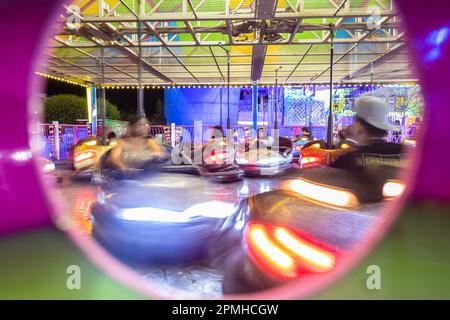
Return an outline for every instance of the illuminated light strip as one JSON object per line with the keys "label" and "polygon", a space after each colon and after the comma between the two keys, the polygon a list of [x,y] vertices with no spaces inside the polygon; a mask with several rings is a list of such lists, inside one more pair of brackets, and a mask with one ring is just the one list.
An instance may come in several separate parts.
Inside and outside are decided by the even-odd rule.
{"label": "illuminated light strip", "polygon": [[85,142],[85,145],[90,146],[94,146],[98,143],[94,140],[90,141]]}
{"label": "illuminated light strip", "polygon": [[75,81],[65,79],[60,77],[54,76],[47,74],[39,72],[35,72],[35,74],[40,76],[43,77],[54,80],[69,83],[69,84],[78,85],[86,88],[89,86],[85,84]]}
{"label": "illuminated light strip", "polygon": [[95,153],[93,152],[84,152],[76,156],[74,161],[76,162],[80,162],[95,157]]}
{"label": "illuminated light strip", "polygon": [[257,249],[260,254],[273,265],[282,269],[288,272],[293,270],[295,266],[295,261],[287,254],[280,249],[270,240],[265,231],[263,226],[259,225],[251,225],[250,230],[249,236],[253,246]]}
{"label": "illuminated light strip", "polygon": [[329,187],[323,186],[308,182],[304,180],[299,179],[290,182],[289,186],[291,190],[305,197],[310,199],[319,201],[326,204],[330,204],[336,206],[343,207],[356,206],[359,202],[354,194],[348,191],[341,190],[335,189]]}
{"label": "illuminated light strip", "polygon": [[[143,84],[142,87],[146,89],[156,89],[191,88],[225,88],[229,86],[222,83],[210,83],[206,84],[190,83],[183,83],[181,84],[165,84],[161,85],[151,84]],[[369,83],[353,83],[349,84],[343,83],[335,83],[334,86],[342,88],[349,88],[370,87],[393,87],[395,84],[388,83],[381,83],[377,84]],[[321,83],[300,83],[296,84],[287,84],[279,85],[279,87],[291,88],[294,87],[314,87],[320,89],[325,89],[329,88],[329,84]],[[125,89],[136,88],[136,85],[131,83],[125,83],[121,84],[105,84],[106,88],[115,89]],[[234,84],[230,84],[230,88],[251,88],[251,84],[241,83]],[[397,84],[394,86],[400,86],[404,87],[411,86],[417,86],[419,83],[411,83]],[[259,83],[258,86],[267,88],[270,87],[275,87],[275,84],[270,83],[264,84]]]}
{"label": "illuminated light strip", "polygon": [[289,250],[300,258],[305,260],[317,267],[323,271],[328,271],[332,269],[335,264],[335,260],[334,256],[324,251],[314,247],[307,243],[303,242],[297,237],[293,235],[284,228],[279,227],[275,229],[275,236],[277,240]]}

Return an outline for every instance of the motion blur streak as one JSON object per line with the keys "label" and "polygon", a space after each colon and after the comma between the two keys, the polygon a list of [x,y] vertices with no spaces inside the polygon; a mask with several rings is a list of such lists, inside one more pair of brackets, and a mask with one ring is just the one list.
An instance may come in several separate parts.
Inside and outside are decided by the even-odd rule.
{"label": "motion blur streak", "polygon": [[117,217],[125,220],[165,222],[177,223],[188,222],[196,217],[223,218],[227,217],[233,213],[235,208],[234,204],[217,201],[211,201],[193,205],[195,206],[190,207],[182,212],[158,208],[150,207],[128,208],[122,210]]}
{"label": "motion blur streak", "polygon": [[289,186],[291,190],[307,198],[314,200],[319,201],[323,203],[341,207],[349,207],[358,205],[358,200],[355,195],[348,191],[335,189],[311,183],[300,179],[289,182]]}
{"label": "motion blur streak", "polygon": [[390,182],[386,182],[383,187],[383,196],[392,198],[395,197],[399,197],[403,192],[405,188],[405,184],[397,181],[388,181]]}
{"label": "motion blur streak", "polygon": [[261,225],[250,225],[249,238],[252,245],[265,259],[265,260],[278,269],[280,269],[284,272],[289,272],[294,270],[295,264],[294,260],[288,255],[276,246],[269,238],[263,226]]}
{"label": "motion blur streak", "polygon": [[90,159],[95,157],[95,154],[92,152],[85,152],[76,156],[74,161],[76,162],[80,162],[85,160]]}
{"label": "motion blur streak", "polygon": [[306,260],[323,271],[328,271],[332,269],[335,264],[335,260],[334,256],[324,251],[305,242],[298,237],[292,234],[284,228],[279,227],[275,229],[275,235],[278,241],[282,244],[289,250],[294,253],[300,258]]}

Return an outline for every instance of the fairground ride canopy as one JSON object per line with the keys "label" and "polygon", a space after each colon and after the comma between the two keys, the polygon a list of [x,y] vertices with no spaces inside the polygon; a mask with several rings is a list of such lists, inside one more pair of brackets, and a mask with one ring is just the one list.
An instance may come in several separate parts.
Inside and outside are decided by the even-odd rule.
{"label": "fairground ride canopy", "polygon": [[386,82],[415,82],[416,78],[411,70],[411,63],[406,46],[405,34],[401,30],[393,0],[153,0],[78,0],[62,8],[59,20],[55,22],[55,36],[49,41],[46,53],[47,59],[38,71],[75,82],[99,84],[114,86],[127,85],[218,85],[227,84],[228,78],[231,85],[247,85],[256,81],[262,84],[274,84],[276,77],[281,85],[300,84],[329,83],[330,79],[332,42],[334,42],[333,71],[333,83]]}

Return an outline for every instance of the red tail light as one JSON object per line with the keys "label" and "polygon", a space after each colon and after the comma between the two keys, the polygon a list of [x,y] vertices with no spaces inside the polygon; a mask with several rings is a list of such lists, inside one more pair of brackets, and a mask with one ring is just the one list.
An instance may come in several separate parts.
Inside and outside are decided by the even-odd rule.
{"label": "red tail light", "polygon": [[252,222],[248,224],[245,234],[245,239],[252,261],[262,270],[277,278],[281,278],[288,279],[297,278],[304,274],[313,273],[319,273],[331,271],[335,267],[337,254],[335,250],[316,240],[310,236],[288,227]]}
{"label": "red tail light", "polygon": [[211,155],[210,154],[208,163],[210,164],[214,164],[218,163],[220,164],[228,161],[229,156],[227,152],[218,152],[216,153]]}
{"label": "red tail light", "polygon": [[301,158],[301,164],[302,166],[306,165],[319,164],[319,163],[321,159],[319,157],[311,156],[306,156]]}

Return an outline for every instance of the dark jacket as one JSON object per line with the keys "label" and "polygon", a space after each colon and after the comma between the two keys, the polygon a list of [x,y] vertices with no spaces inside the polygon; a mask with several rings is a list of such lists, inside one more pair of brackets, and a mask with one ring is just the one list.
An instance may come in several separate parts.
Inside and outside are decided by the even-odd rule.
{"label": "dark jacket", "polygon": [[358,147],[359,148],[341,156],[337,160],[332,166],[333,167],[345,169],[353,169],[359,167],[365,167],[382,165],[385,166],[401,167],[405,151],[402,145],[395,143],[390,143],[380,139],[370,145]]}

